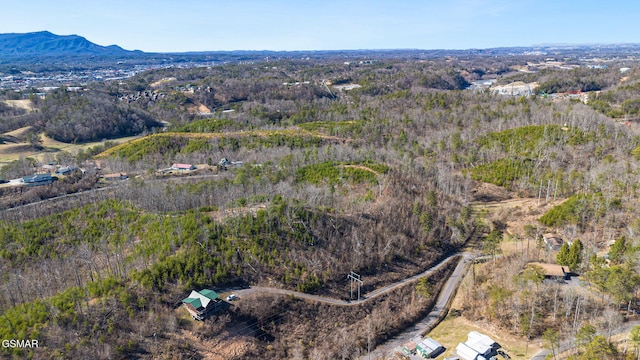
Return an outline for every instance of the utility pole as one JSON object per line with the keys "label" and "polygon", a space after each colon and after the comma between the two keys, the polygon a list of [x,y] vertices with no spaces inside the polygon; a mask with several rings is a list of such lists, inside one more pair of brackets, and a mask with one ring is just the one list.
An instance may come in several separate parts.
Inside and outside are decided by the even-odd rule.
{"label": "utility pole", "polygon": [[551,179],[548,180],[547,192],[546,197],[545,204],[549,202],[550,187],[551,183]]}
{"label": "utility pole", "polygon": [[360,275],[352,271],[347,276],[348,279],[350,279],[350,301],[353,297],[353,283],[356,282],[357,284],[357,289],[358,295],[357,300],[360,301],[360,290],[362,282],[361,279]]}
{"label": "utility pole", "polygon": [[538,205],[540,205],[540,201],[542,189],[542,182],[541,180],[540,185],[538,197]]}

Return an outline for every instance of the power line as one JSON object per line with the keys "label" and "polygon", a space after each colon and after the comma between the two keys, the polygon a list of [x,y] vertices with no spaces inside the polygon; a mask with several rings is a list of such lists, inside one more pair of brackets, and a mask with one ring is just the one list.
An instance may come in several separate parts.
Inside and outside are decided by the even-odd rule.
{"label": "power line", "polygon": [[360,275],[352,271],[347,276],[348,279],[350,279],[350,300],[353,299],[353,283],[355,282],[357,285],[357,290],[358,294],[357,301],[360,301],[360,292],[362,281]]}
{"label": "power line", "polygon": [[283,310],[283,311],[273,314],[263,319],[257,319],[251,322],[247,322],[240,326],[233,329],[233,332],[238,336],[246,336],[251,334],[255,334],[256,328],[260,328],[259,324],[263,324],[271,322],[277,322],[283,318],[286,314],[290,312],[289,310]]}

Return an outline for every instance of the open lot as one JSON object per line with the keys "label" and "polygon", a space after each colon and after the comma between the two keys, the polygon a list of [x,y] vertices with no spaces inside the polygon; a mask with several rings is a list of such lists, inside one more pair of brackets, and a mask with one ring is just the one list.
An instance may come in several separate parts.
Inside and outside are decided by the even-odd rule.
{"label": "open lot", "polygon": [[[40,135],[42,150],[38,150],[22,139],[24,135],[32,127],[28,126],[9,132],[0,135],[6,142],[0,145],[0,165],[23,158],[30,157],[34,158],[39,161],[47,160],[47,156],[53,160],[57,152],[64,151],[74,154],[81,150],[85,150],[94,146],[104,144],[106,141],[101,141],[76,144],[60,142],[48,137],[43,134]],[[136,136],[131,136],[108,140],[117,144],[126,142],[138,137]]]}
{"label": "open lot", "polygon": [[20,100],[5,100],[5,104],[6,103],[11,106],[29,111],[33,111],[33,104],[31,100],[27,99],[24,99]]}
{"label": "open lot", "polygon": [[[524,337],[514,336],[503,330],[499,329],[488,323],[475,323],[466,319],[461,316],[452,315],[452,313],[460,309],[461,299],[463,292],[459,291],[454,300],[452,305],[452,309],[447,317],[435,328],[427,335],[436,340],[448,349],[439,358],[444,358],[455,355],[455,349],[458,343],[466,341],[468,333],[474,330],[489,336],[497,342],[502,345],[502,349],[513,359],[528,359],[541,350],[544,345],[542,341],[537,339],[529,343],[528,348]],[[469,278],[472,272],[468,272],[461,286],[469,283]]]}

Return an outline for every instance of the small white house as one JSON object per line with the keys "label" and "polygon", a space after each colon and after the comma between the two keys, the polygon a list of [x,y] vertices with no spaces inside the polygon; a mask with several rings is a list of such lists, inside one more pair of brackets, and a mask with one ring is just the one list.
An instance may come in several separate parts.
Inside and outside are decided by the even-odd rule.
{"label": "small white house", "polygon": [[484,360],[493,358],[497,356],[497,351],[502,346],[489,337],[476,331],[471,331],[468,335],[467,341],[463,343],[459,343],[456,349],[457,355],[463,360]]}
{"label": "small white house", "polygon": [[173,163],[171,167],[172,170],[178,170],[185,171],[190,170],[194,170],[197,168],[192,164],[187,164],[177,163]]}

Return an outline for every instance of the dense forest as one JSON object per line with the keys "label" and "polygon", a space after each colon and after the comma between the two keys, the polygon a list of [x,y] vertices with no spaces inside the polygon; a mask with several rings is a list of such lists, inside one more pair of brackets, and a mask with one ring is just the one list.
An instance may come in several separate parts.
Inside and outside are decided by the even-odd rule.
{"label": "dense forest", "polygon": [[[547,69],[524,74],[513,67],[519,58],[472,57],[422,60],[386,58],[378,61],[291,60],[147,71],[124,81],[89,83],[80,90],[56,89],[41,99],[31,94],[32,112],[0,104],[0,128],[4,133],[28,127],[21,135],[34,148],[43,148],[39,135],[73,144],[139,134],[138,138],[118,144],[110,141],[74,152],[44,154],[61,165],[74,165],[84,169],[44,187],[0,187],[0,302],[2,338],[38,338],[46,349],[0,349],[0,355],[12,358],[248,358],[358,358],[427,315],[453,266],[449,263],[433,275],[356,306],[340,307],[280,295],[253,293],[202,323],[193,321],[179,302],[195,289],[229,290],[255,286],[293,290],[343,300],[352,300],[346,275],[354,271],[362,276],[364,294],[420,273],[463,250],[491,256],[491,261],[476,265],[460,288],[465,300],[460,314],[471,321],[486,322],[526,341],[548,340],[551,348],[578,338],[573,358],[592,358],[595,351],[605,351],[608,359],[623,354],[607,337],[632,313],[640,283],[638,272],[638,165],[640,139],[634,117],[640,73],[609,68]],[[501,96],[490,91],[465,90],[473,80],[538,82],[538,92],[529,97]],[[583,285],[577,289],[545,281],[543,271],[529,262],[564,264],[580,275]],[[6,179],[33,174],[44,160],[27,157],[4,165],[0,173]],[[499,213],[480,211],[478,205],[508,199],[536,199],[539,206]],[[567,242],[558,250],[548,251],[542,240],[543,233],[559,232]],[[161,171],[175,163],[194,164],[199,170],[171,176]],[[588,93],[589,102],[547,96],[577,90]],[[130,179],[112,184],[99,177],[111,173],[127,173]],[[501,250],[504,244],[515,244],[516,251]]]}

